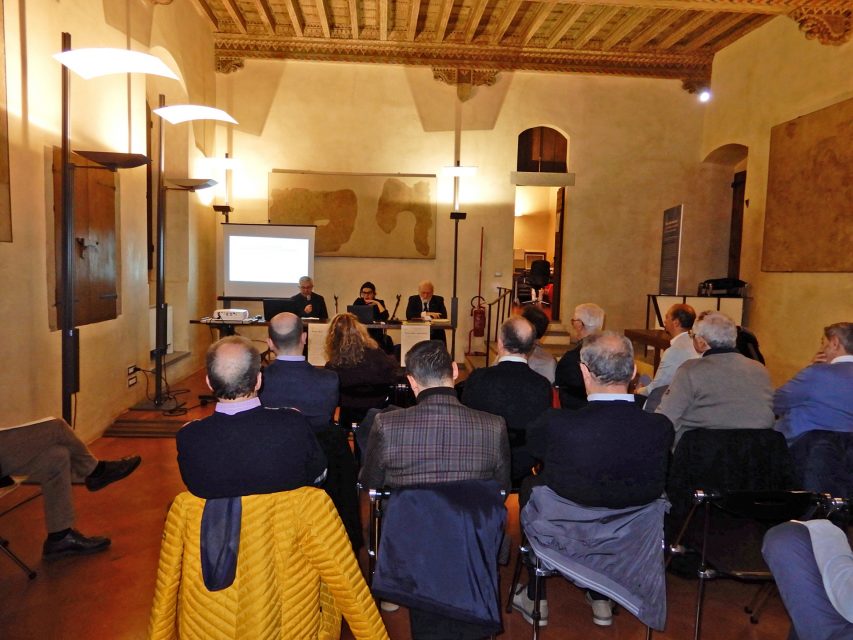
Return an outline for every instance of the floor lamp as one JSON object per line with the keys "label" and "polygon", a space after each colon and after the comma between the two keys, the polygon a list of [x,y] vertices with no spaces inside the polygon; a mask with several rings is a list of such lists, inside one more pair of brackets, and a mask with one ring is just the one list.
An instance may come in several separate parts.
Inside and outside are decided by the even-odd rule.
{"label": "floor lamp", "polygon": [[79,329],[75,326],[74,297],[75,266],[74,262],[75,236],[74,195],[74,172],[76,168],[116,170],[141,166],[150,162],[145,155],[139,154],[97,151],[74,151],[79,155],[102,166],[75,166],[71,161],[70,134],[70,80],[69,69],[86,79],[119,73],[143,73],[178,79],[175,75],[160,59],[148,54],[123,49],[101,48],[71,50],[71,34],[62,32],[62,52],[53,56],[62,64],[62,109],[61,214],[62,218],[61,235],[62,258],[61,269],[62,284],[59,299],[61,310],[60,325],[62,337],[62,416],[69,424],[73,425],[72,399],[74,394],[79,391]]}
{"label": "floor lamp", "polygon": [[167,180],[164,176],[165,158],[165,133],[164,120],[172,124],[177,124],[197,120],[212,120],[236,124],[236,120],[224,111],[201,105],[165,105],[165,96],[161,94],[159,98],[159,107],[153,111],[160,117],[159,130],[159,139],[157,196],[157,226],[156,235],[157,257],[155,268],[156,289],[155,312],[155,347],[152,354],[154,362],[155,393],[151,403],[144,402],[133,408],[140,409],[160,408],[169,398],[163,391],[163,384],[167,347],[167,332],[168,306],[166,302],[165,287],[166,208],[166,195],[168,190],[176,190],[193,192],[216,185],[214,180],[200,179],[167,179],[171,186],[166,185]]}

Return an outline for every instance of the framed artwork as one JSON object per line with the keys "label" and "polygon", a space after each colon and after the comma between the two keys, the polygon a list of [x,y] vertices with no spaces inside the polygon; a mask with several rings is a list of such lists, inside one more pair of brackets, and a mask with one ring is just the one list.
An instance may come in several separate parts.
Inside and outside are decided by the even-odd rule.
{"label": "framed artwork", "polygon": [[0,242],[12,242],[11,209],[9,159],[9,149],[8,128],[5,62],[5,43],[3,14],[3,0],[0,0]]}
{"label": "framed artwork", "polygon": [[435,259],[436,235],[436,175],[424,174],[329,173],[274,169],[269,176],[269,222],[275,224],[316,225],[315,256]]}
{"label": "framed artwork", "polygon": [[786,272],[853,272],[853,214],[851,208],[853,201],[853,98],[774,126],[771,130],[763,251],[761,267],[763,271]]}

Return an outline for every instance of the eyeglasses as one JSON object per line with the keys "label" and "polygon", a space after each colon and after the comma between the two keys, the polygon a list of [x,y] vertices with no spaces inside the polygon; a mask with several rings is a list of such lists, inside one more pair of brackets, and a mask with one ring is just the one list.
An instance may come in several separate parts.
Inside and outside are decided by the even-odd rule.
{"label": "eyeglasses", "polygon": [[578,318],[571,318],[571,322],[573,323],[578,322],[576,323],[584,324],[582,320]]}
{"label": "eyeglasses", "polygon": [[692,339],[698,336],[691,330],[688,330],[687,332],[689,337]]}
{"label": "eyeglasses", "polygon": [[360,293],[360,295],[364,296],[365,295],[372,295],[376,293],[372,290],[362,290]]}

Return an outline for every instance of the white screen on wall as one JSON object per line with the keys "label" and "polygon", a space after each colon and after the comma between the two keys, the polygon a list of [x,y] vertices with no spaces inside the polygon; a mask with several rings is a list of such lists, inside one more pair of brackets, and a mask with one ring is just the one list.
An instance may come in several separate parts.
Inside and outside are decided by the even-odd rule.
{"label": "white screen on wall", "polygon": [[313,276],[315,226],[305,226],[257,224],[223,224],[224,297],[247,297],[270,298],[289,297],[298,292],[298,279],[304,275]]}

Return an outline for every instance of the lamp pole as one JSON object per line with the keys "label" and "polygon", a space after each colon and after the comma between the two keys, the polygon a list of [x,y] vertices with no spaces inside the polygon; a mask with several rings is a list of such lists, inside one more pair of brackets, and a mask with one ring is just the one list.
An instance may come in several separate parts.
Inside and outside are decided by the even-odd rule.
{"label": "lamp pole", "polygon": [[[62,159],[61,164],[62,186],[62,260],[61,267],[62,287],[60,299],[61,315],[60,319],[62,340],[61,345],[62,377],[62,416],[67,423],[73,426],[72,397],[79,389],[79,329],[75,327],[74,302],[74,253],[73,168],[70,155],[69,124],[69,103],[70,81],[68,68],[63,65],[61,73],[62,87]],[[62,51],[71,51],[71,33],[62,32]]]}
{"label": "lamp pole", "polygon": [[[155,348],[153,353],[155,368],[154,366],[155,389],[154,402],[155,406],[161,405],[165,400],[162,393],[165,358],[167,347],[167,317],[168,309],[165,298],[165,242],[166,228],[165,224],[166,206],[166,192],[164,179],[165,165],[165,147],[164,122],[160,117],[158,136],[157,220],[157,258],[155,268],[156,291],[155,296]],[[159,108],[165,107],[165,95],[159,94]]]}

